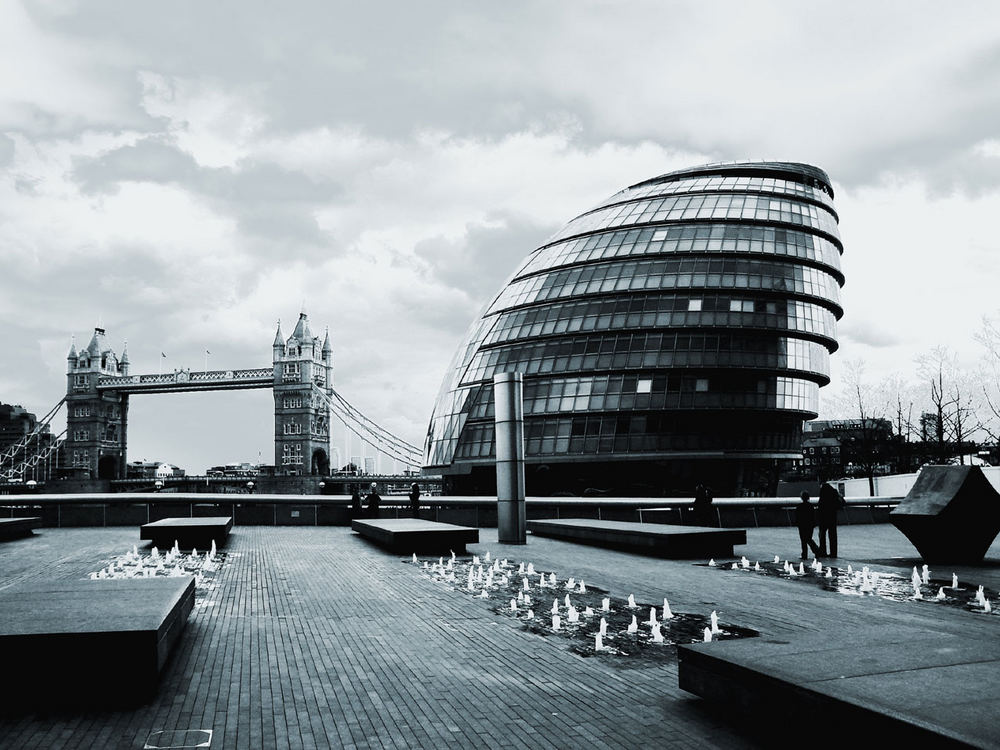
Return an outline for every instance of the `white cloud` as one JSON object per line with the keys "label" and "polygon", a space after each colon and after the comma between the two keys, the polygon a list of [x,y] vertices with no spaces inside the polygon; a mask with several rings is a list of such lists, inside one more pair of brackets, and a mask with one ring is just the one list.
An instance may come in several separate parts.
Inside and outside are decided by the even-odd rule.
{"label": "white cloud", "polygon": [[0,91],[0,129],[34,129],[50,132],[59,132],[95,124],[121,123],[134,124],[137,118],[125,91],[108,83],[100,74],[101,68],[120,64],[130,57],[117,43],[95,48],[84,39],[43,29],[20,0],[0,4],[0,69],[5,71],[4,84]]}
{"label": "white cloud", "polygon": [[[863,356],[872,372],[907,371],[914,356],[944,341],[974,359],[970,330],[995,306],[997,248],[991,222],[998,212],[1000,62],[991,23],[971,22],[993,6],[973,4],[947,15],[929,3],[910,4],[904,25],[895,6],[762,2],[740,7],[640,1],[627,7],[604,3],[400,7],[397,27],[385,28],[377,9],[316,4],[302,17],[248,1],[237,18],[202,5],[93,4],[13,2],[0,7],[0,65],[15,72],[0,94],[0,317],[11,322],[1,333],[0,397],[43,411],[61,395],[68,333],[83,337],[100,316],[115,342],[127,337],[137,369],[156,370],[160,348],[169,348],[170,366],[201,366],[205,347],[219,366],[267,365],[275,318],[284,318],[287,334],[304,299],[316,329],[332,326],[339,389],[362,410],[411,441],[420,444],[443,371],[467,324],[521,258],[568,220],[628,184],[677,168],[716,159],[764,157],[813,161],[839,181],[837,198],[846,250],[842,350],[833,356],[835,379],[841,362]],[[200,469],[204,463],[269,455],[269,431],[254,428],[242,408],[267,425],[267,401],[222,401],[219,414],[241,426],[228,432],[231,454],[216,457],[219,437],[206,430],[187,446],[161,443],[152,429],[135,427],[133,450]],[[148,407],[148,419],[164,420],[174,407]]]}
{"label": "white cloud", "polygon": [[222,82],[203,80],[189,80],[161,75],[150,71],[139,71],[138,77],[142,87],[142,106],[151,116],[167,118],[167,131],[184,151],[192,155],[200,165],[208,167],[235,166],[237,162],[248,154],[250,143],[266,122],[266,117],[248,103],[253,99],[253,91],[239,95],[229,92]]}
{"label": "white cloud", "polygon": [[977,155],[992,158],[1000,158],[1000,139],[993,138],[981,141],[973,147],[973,152]]}

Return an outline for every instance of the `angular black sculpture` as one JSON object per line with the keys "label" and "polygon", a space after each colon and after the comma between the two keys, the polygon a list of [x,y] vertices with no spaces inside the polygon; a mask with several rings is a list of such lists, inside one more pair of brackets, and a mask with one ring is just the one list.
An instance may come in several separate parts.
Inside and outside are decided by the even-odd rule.
{"label": "angular black sculpture", "polygon": [[979,467],[965,466],[926,466],[921,471],[914,485],[904,499],[890,514],[890,520],[912,543],[926,562],[980,563],[1000,530],[1000,494],[995,490]]}

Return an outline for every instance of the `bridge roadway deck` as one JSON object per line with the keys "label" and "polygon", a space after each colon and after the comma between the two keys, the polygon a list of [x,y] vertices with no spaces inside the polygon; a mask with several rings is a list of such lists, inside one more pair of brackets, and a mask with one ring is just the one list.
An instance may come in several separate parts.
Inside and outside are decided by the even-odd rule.
{"label": "bridge roadway deck", "polygon": [[[447,590],[398,556],[381,551],[339,527],[236,527],[217,584],[196,607],[163,675],[157,699],[134,711],[38,714],[0,719],[0,746],[24,748],[139,748],[152,730],[213,729],[212,748],[309,747],[495,747],[530,748],[663,746],[700,749],[777,746],[764,729],[678,689],[675,662],[629,663],[611,658],[584,658],[569,650],[568,641],[531,634],[491,611],[491,603]],[[667,595],[675,611],[705,614],[717,609],[721,620],[789,639],[853,628],[915,629],[969,639],[996,634],[1000,619],[936,605],[839,595],[804,583],[532,537],[521,547],[497,544],[494,531],[482,530],[480,544],[469,545],[469,553],[522,560],[611,591],[612,596],[655,602]],[[41,576],[76,578],[96,569],[137,542],[136,528],[41,529],[34,537],[0,545],[0,588]],[[915,561],[913,548],[896,529],[884,524],[841,528],[840,562],[906,574]],[[748,529],[748,544],[735,550],[753,559],[792,558],[798,551],[797,532],[788,528]],[[993,544],[984,566],[955,568],[961,580],[1000,589],[1000,544]],[[952,569],[931,570],[932,577],[950,577]]]}

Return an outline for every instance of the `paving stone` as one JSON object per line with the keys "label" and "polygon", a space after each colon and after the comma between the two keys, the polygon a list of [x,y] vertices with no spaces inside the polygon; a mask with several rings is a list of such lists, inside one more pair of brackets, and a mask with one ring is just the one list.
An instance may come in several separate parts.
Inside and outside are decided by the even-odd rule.
{"label": "paving stone", "polygon": [[[402,558],[380,550],[339,527],[240,527],[232,533],[209,605],[196,608],[163,673],[155,700],[134,710],[16,716],[0,719],[0,748],[139,748],[152,730],[212,729],[214,748],[305,747],[616,747],[657,746],[704,748],[756,747],[763,742],[746,727],[678,689],[676,664],[669,661],[626,666],[602,657],[584,658],[569,650],[569,640],[535,635],[490,611],[495,602],[481,602],[434,582]],[[890,602],[841,596],[799,583],[533,537],[523,546],[498,545],[495,530],[484,530],[469,552],[535,562],[536,567],[610,590],[614,596],[658,603],[666,595],[675,611],[705,614],[716,608],[724,621],[757,629],[768,636],[787,636],[853,625],[929,628],[962,636],[997,627],[992,619],[928,604]],[[83,578],[135,544],[135,528],[42,529],[34,537],[0,544],[0,589],[38,576]],[[908,574],[917,554],[894,528],[886,525],[840,528],[842,563],[881,565]],[[748,529],[748,544],[735,550],[753,559],[790,558],[799,549],[795,529]],[[960,579],[996,588],[1000,582],[1000,550],[993,546],[984,566],[957,569]],[[950,577],[951,569],[931,573]]]}

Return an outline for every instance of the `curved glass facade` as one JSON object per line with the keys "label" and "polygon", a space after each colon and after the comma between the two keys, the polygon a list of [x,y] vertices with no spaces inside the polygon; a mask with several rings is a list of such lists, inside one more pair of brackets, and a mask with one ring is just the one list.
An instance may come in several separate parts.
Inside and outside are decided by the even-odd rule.
{"label": "curved glass facade", "polygon": [[819,387],[829,381],[829,354],[836,350],[836,321],[840,318],[841,248],[830,180],[823,171],[805,164],[753,162],[710,165],[666,174],[627,188],[572,221],[527,257],[471,327],[446,374],[429,426],[425,449],[425,469],[443,473],[451,492],[493,492],[494,469],[492,377],[498,372],[523,372],[528,494],[597,491],[623,494],[688,495],[697,483],[711,484],[716,494],[763,490],[783,460],[799,457],[802,421],[817,416]]}

